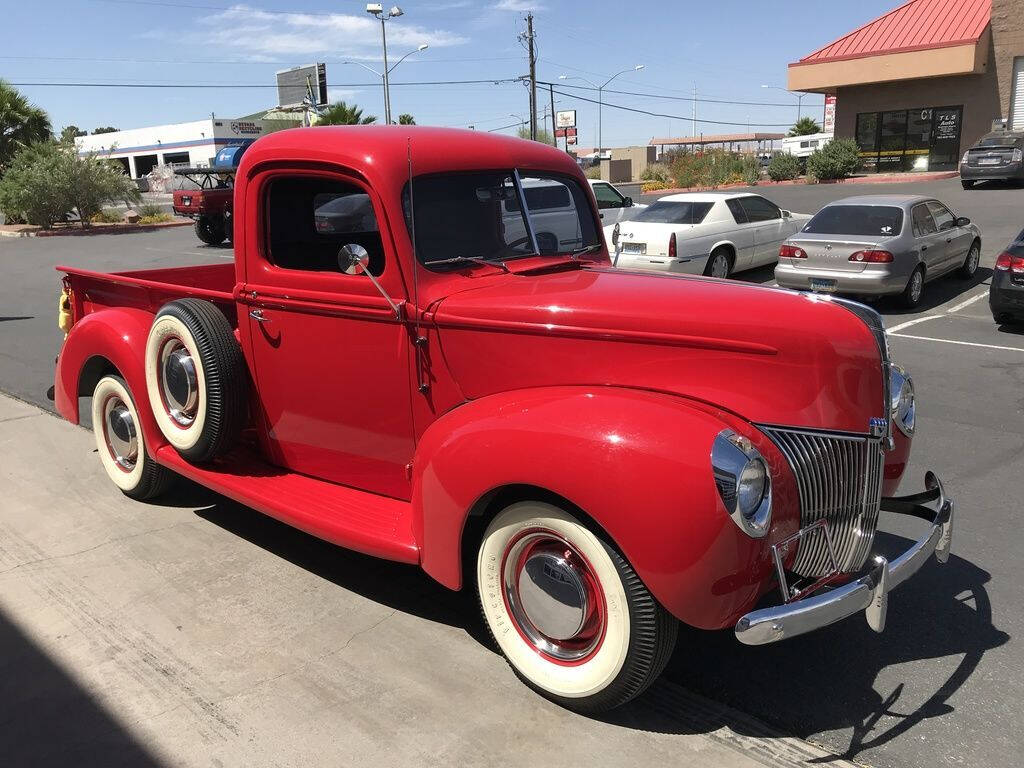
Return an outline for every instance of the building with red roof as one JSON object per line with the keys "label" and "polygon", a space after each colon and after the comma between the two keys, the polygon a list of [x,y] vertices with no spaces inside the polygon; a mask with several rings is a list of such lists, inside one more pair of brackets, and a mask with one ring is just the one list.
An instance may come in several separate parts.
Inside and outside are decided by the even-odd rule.
{"label": "building with red roof", "polygon": [[829,94],[829,110],[834,109],[833,129],[836,136],[856,138],[866,170],[955,170],[960,155],[984,134],[1001,125],[1024,131],[1024,0],[911,0],[791,63],[788,68],[788,86],[791,90]]}

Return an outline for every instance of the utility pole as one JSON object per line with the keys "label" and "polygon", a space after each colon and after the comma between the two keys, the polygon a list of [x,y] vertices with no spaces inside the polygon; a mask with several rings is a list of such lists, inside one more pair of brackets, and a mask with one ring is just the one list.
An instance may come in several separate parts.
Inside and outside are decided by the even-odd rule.
{"label": "utility pole", "polygon": [[692,117],[692,136],[697,137],[697,89],[695,81],[693,87]]}
{"label": "utility pole", "polygon": [[[553,89],[553,85],[549,82],[549,91],[551,115],[552,131],[552,136],[553,146],[557,147],[558,146],[556,134],[557,129],[556,126],[556,119],[554,107]],[[568,146],[566,142],[566,147]]]}
{"label": "utility pole", "polygon": [[527,31],[525,35],[528,44],[529,68],[530,110],[530,136],[531,140],[537,140],[537,103],[536,80],[536,62],[535,47],[534,43],[535,37],[533,25],[533,15],[530,11],[527,15]]}

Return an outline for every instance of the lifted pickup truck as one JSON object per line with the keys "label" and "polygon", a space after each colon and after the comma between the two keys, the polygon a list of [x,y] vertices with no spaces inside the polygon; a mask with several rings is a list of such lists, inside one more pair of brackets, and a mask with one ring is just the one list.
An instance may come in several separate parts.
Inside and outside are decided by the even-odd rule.
{"label": "lifted pickup truck", "polygon": [[[132,498],[155,498],[178,474],[340,546],[418,566],[450,589],[477,588],[486,624],[515,672],[532,688],[567,707],[592,713],[628,702],[655,680],[672,652],[679,621],[707,630],[733,626],[740,642],[762,645],[811,631],[862,611],[877,632],[885,626],[887,593],[930,559],[949,556],[953,505],[931,472],[921,493],[893,499],[908,458],[915,417],[914,385],[890,357],[880,316],[863,305],[710,278],[657,276],[612,268],[592,191],[568,155],[535,142],[447,129],[383,126],[296,129],[261,138],[245,154],[237,173],[235,264],[103,274],[62,267],[73,317],[56,369],[56,406],[65,419],[78,423],[80,399],[89,397],[100,461],[113,482]],[[568,190],[578,230],[570,250],[532,214],[524,190],[550,181]],[[870,553],[882,510],[924,518],[923,537],[891,563]]]}

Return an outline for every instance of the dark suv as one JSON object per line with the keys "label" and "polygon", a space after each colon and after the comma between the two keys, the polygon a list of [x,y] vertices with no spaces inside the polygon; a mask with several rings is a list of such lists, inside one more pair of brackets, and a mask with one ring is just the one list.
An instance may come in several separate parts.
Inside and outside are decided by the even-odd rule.
{"label": "dark suv", "polygon": [[990,286],[989,303],[994,319],[999,323],[1024,321],[1024,231],[1022,231],[1010,245],[997,258]]}
{"label": "dark suv", "polygon": [[987,134],[979,139],[962,157],[959,168],[963,189],[970,189],[976,181],[987,180],[1011,180],[1018,183],[1024,182],[1024,133],[1001,131]]}

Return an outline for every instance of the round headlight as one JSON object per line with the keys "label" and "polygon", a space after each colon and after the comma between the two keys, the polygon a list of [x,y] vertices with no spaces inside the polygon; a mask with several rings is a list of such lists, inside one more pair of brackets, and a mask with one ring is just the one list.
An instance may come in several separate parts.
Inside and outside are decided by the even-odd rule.
{"label": "round headlight", "polygon": [[762,460],[757,457],[747,461],[740,473],[737,485],[737,500],[740,512],[748,519],[755,514],[763,498],[766,485],[767,477],[765,466]]}
{"label": "round headlight", "polygon": [[898,428],[908,437],[913,436],[916,424],[916,405],[914,388],[912,379],[901,367],[893,365],[891,369],[890,382],[890,406],[891,410],[890,417]]}
{"label": "round headlight", "polygon": [[713,443],[711,457],[714,481],[724,507],[738,527],[753,538],[761,538],[767,534],[771,515],[771,485],[766,465],[762,457],[750,440],[727,429],[718,434]]}

